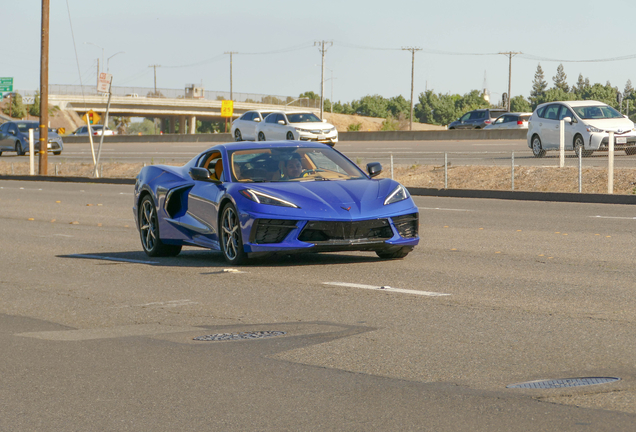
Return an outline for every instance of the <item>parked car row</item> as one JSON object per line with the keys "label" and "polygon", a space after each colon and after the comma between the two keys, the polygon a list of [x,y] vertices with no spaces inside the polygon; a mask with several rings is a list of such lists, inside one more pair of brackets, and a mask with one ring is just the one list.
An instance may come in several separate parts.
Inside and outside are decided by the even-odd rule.
{"label": "parked car row", "polygon": [[334,126],[321,119],[311,112],[301,111],[286,112],[278,111],[255,110],[246,112],[232,123],[231,132],[236,141],[250,140],[255,141],[290,140],[310,141],[326,143],[332,146],[338,142],[338,131]]}
{"label": "parked car row", "polygon": [[[4,152],[15,152],[20,156],[26,154],[29,150],[29,130],[33,130],[33,134],[34,146],[36,151],[40,151],[39,136],[39,122],[35,121],[10,121],[3,123],[0,127],[0,156]],[[48,138],[47,151],[59,156],[63,150],[63,143],[62,139],[53,129],[48,128]]]}

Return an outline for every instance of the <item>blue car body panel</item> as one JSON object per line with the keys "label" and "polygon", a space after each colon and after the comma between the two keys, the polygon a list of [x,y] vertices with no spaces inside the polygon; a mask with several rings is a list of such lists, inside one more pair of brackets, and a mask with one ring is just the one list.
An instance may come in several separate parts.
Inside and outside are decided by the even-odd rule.
{"label": "blue car body panel", "polygon": [[[212,151],[221,151],[224,171],[230,173],[228,151],[254,148],[254,142],[217,145],[203,152],[181,167],[158,165],[144,167],[138,175],[134,195],[133,212],[139,230],[139,205],[143,196],[150,194],[156,207],[161,241],[166,244],[198,246],[220,251],[219,234],[219,214],[227,202],[232,203],[238,211],[244,250],[249,254],[287,253],[311,251],[380,250],[406,246],[413,247],[418,244],[417,225],[418,210],[410,196],[400,201],[385,205],[385,199],[399,186],[398,182],[388,178],[378,179],[369,178],[365,173],[363,178],[331,181],[307,181],[247,183],[233,181],[217,182],[193,180],[189,174],[190,168],[197,167],[202,157]],[[343,230],[352,229],[353,224],[366,222],[377,224],[380,220],[393,233],[382,240],[303,241],[297,237],[310,225],[325,223],[334,223]],[[286,224],[287,235],[273,243],[254,240],[257,225],[262,221]],[[247,198],[239,191],[248,189],[281,198],[295,204],[297,208],[258,203]],[[401,236],[393,218],[414,215],[415,235]],[[327,145],[295,142],[270,142],[258,146],[265,148],[288,147],[308,148]]]}

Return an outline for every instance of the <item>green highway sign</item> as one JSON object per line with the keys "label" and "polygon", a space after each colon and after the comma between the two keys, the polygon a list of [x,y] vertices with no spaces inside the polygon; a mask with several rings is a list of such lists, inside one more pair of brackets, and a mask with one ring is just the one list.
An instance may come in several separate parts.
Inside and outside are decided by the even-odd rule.
{"label": "green highway sign", "polygon": [[0,77],[0,85],[2,85],[6,84],[13,85],[13,77]]}
{"label": "green highway sign", "polygon": [[4,85],[0,84],[0,92],[12,92],[13,90],[13,85]]}

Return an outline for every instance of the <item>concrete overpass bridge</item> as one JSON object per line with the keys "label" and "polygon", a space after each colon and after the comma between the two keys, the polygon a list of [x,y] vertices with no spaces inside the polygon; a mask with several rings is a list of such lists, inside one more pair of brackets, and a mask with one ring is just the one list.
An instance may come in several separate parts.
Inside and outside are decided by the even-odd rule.
{"label": "concrete overpass bridge", "polygon": [[[173,90],[160,89],[156,92],[152,89],[113,88],[109,112],[111,116],[147,117],[156,118],[168,124],[169,133],[175,133],[177,126],[180,133],[195,133],[197,119],[222,122],[221,111],[222,100],[225,95],[229,100],[229,94],[215,92],[200,98],[188,98],[186,92],[177,93]],[[298,109],[307,110],[320,115],[319,101],[311,100],[295,100],[291,97],[280,97],[265,95],[238,94],[234,95],[234,119],[249,110],[260,109],[289,111]],[[106,112],[108,97],[103,95],[95,94],[95,88],[91,87],[92,94],[76,94],[78,91],[65,91],[69,86],[51,86],[49,94],[49,105],[58,106],[61,110],[76,112],[80,117],[90,110],[98,113],[103,116]],[[172,97],[146,97],[138,95],[167,94]],[[310,103],[317,106],[304,106]],[[127,95],[122,93],[128,91]],[[265,102],[255,102],[259,100]]]}

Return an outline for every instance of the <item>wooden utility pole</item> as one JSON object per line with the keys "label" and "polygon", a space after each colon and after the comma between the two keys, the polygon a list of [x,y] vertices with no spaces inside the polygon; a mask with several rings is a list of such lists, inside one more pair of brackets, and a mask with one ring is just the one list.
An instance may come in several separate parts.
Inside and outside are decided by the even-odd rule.
{"label": "wooden utility pole", "polygon": [[158,97],[157,90],[156,73],[156,69],[157,67],[161,67],[161,65],[158,65],[156,64],[148,66],[154,68],[154,97]]}
{"label": "wooden utility pole", "polygon": [[411,51],[412,55],[412,65],[411,88],[411,98],[410,117],[410,121],[409,130],[412,130],[413,121],[414,101],[414,60],[416,51],[422,50],[422,48],[414,47],[403,47],[402,50]]}
{"label": "wooden utility pole", "polygon": [[226,52],[223,54],[229,54],[230,56],[230,100],[233,100],[233,83],[232,77],[233,73],[232,69],[233,65],[233,54],[238,54],[238,52],[234,52],[230,51],[231,52]]}
{"label": "wooden utility pole", "polygon": [[316,41],[313,46],[319,46],[320,48],[322,58],[321,65],[321,87],[320,112],[320,116],[321,120],[323,119],[324,101],[324,77],[325,65],[324,60],[326,51],[325,44],[330,44],[330,46],[333,46],[333,42],[329,41],[323,41]]}
{"label": "wooden utility pole", "polygon": [[48,125],[49,121],[48,108],[48,74],[49,52],[49,0],[42,0],[41,43],[40,90],[40,113],[39,136],[39,167],[38,171],[40,175],[48,175]]}
{"label": "wooden utility pole", "polygon": [[519,54],[524,54],[521,52],[515,52],[509,51],[511,52],[500,52],[499,54],[508,56],[509,60],[509,74],[508,91],[507,104],[507,108],[506,106],[507,111],[510,111],[511,97],[511,64],[512,57]]}

